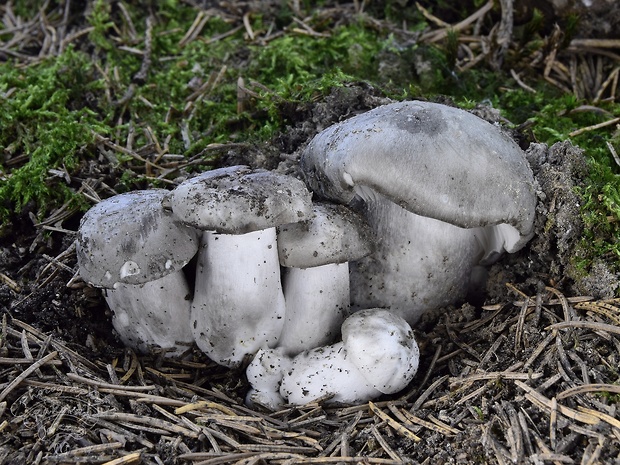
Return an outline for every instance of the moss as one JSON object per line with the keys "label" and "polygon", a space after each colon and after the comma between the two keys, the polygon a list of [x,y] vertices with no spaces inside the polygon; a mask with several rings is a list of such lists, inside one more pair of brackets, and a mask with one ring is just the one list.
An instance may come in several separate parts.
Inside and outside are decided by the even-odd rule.
{"label": "moss", "polygon": [[[3,126],[0,130],[0,144],[12,157],[23,156],[28,160],[21,168],[6,168],[7,182],[0,191],[0,221],[7,221],[9,213],[32,201],[40,217],[65,202],[75,201],[69,189],[53,187],[49,182],[48,170],[63,168],[71,172],[81,160],[98,155],[93,135],[109,137],[123,147],[130,138],[135,151],[156,141],[170,153],[191,157],[202,154],[208,144],[232,141],[267,140],[290,123],[281,108],[310,101],[345,83],[358,80],[377,81],[380,73],[376,57],[385,49],[398,56],[393,39],[361,21],[331,29],[318,25],[324,30],[320,37],[288,32],[265,43],[248,44],[242,30],[233,31],[233,25],[218,17],[209,17],[196,40],[187,43],[182,40],[196,18],[196,10],[182,2],[159,2],[152,10],[151,67],[139,82],[134,78],[143,64],[143,56],[133,51],[143,50],[146,25],[143,9],[125,3],[123,12],[114,4],[99,0],[93,2],[86,18],[92,28],[86,41],[54,58],[21,67],[9,62],[1,66],[0,86],[5,92],[12,88],[10,97],[2,102]],[[145,181],[131,169],[132,157],[116,153],[118,173],[127,173],[120,183],[122,189],[136,187]],[[241,75],[252,86],[254,96],[243,112],[238,113],[237,80]],[[264,31],[268,26],[259,15],[251,15],[254,31]],[[282,5],[278,18],[284,25],[293,17],[288,7]],[[205,163],[215,162],[211,153],[202,157]]]}
{"label": "moss", "polygon": [[49,60],[24,68],[15,67],[11,62],[0,65],[0,90],[11,97],[0,100],[0,145],[12,160],[19,157],[26,160],[24,164],[13,170],[0,187],[0,216],[8,217],[10,203],[19,209],[29,202],[34,202],[40,211],[46,210],[50,202],[57,204],[70,200],[72,196],[71,192],[65,185],[48,182],[50,169],[63,169],[70,173],[76,168],[79,161],[79,154],[93,149],[93,129],[105,134],[106,127],[97,121],[102,117],[97,110],[87,106],[84,96],[97,91],[102,82],[95,76],[87,56],[69,49],[57,60]]}
{"label": "moss", "polygon": [[113,43],[109,38],[108,32],[114,25],[114,24],[111,18],[111,4],[104,0],[96,0],[92,5],[92,9],[86,19],[93,28],[89,34],[89,37],[93,45],[102,49],[110,51],[115,48]]}
{"label": "moss", "polygon": [[620,255],[620,167],[615,162],[607,145],[614,140],[606,127],[573,135],[577,130],[595,125],[609,119],[609,114],[617,114],[620,109],[620,105],[615,103],[600,104],[595,112],[586,101],[580,101],[571,95],[562,93],[543,84],[535,95],[520,89],[507,91],[494,98],[494,104],[503,109],[507,118],[517,125],[527,123],[535,140],[549,144],[564,140],[568,140],[584,149],[589,164],[589,173],[585,186],[578,192],[582,198],[581,210],[585,223],[585,229],[579,253],[575,256],[573,265],[576,273],[587,273],[594,261],[601,257],[608,257],[616,272],[620,271],[618,259]]}

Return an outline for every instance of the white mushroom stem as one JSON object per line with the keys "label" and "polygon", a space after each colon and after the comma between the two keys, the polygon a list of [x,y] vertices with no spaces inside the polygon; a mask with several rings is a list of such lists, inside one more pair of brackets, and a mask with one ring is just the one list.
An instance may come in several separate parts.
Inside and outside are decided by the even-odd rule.
{"label": "white mushroom stem", "polygon": [[291,369],[284,376],[281,383],[280,393],[290,404],[301,405],[308,403],[323,397],[331,395],[330,402],[351,403],[356,403],[375,398],[381,395],[380,391],[374,388],[357,368],[348,355],[343,343],[340,342],[330,346],[318,348],[301,353],[293,359]]}
{"label": "white mushroom stem", "polygon": [[247,354],[254,354],[261,348],[271,348],[277,344],[284,322],[285,304],[282,290],[275,227],[245,234],[234,235],[204,232],[198,257],[195,293],[191,311],[192,330],[198,347],[217,363],[230,367],[238,365]]}
{"label": "white mushroom stem", "polygon": [[193,343],[193,337],[190,326],[190,291],[182,270],[167,275],[157,280],[141,284],[129,284],[117,283],[113,289],[104,290],[104,297],[109,307],[113,312],[112,323],[122,342],[127,346],[141,352],[146,352],[154,346],[164,349],[172,349],[166,353],[172,355],[181,353]]}
{"label": "white mushroom stem", "polygon": [[468,290],[471,272],[484,253],[476,233],[479,229],[465,229],[437,220],[414,214],[395,204],[379,194],[370,192],[367,188],[364,193],[367,218],[377,238],[376,250],[371,255],[351,264],[351,305],[354,310],[376,307],[385,307],[413,324],[428,310],[441,307],[464,298]]}
{"label": "white mushroom stem", "polygon": [[340,326],[349,312],[350,302],[349,267],[347,262],[338,264],[330,264],[307,268],[286,268],[283,280],[283,284],[286,306],[286,316],[283,330],[278,345],[288,355],[295,355],[305,350],[326,345],[334,341],[336,337]]}

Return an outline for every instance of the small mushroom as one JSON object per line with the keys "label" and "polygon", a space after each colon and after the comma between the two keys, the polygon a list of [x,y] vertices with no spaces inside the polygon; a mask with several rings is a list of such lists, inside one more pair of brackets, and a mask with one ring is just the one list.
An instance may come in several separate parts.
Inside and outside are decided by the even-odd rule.
{"label": "small mushroom", "polygon": [[217,363],[230,367],[238,365],[246,355],[255,353],[258,349],[274,347],[277,343],[284,323],[285,306],[281,283],[276,236],[276,226],[306,219],[311,213],[310,194],[302,182],[291,177],[263,170],[253,171],[243,165],[209,171],[181,183],[166,197],[165,204],[182,222],[204,231],[198,256],[194,298],[191,309],[192,330],[198,347]]}
{"label": "small mushroom", "polygon": [[190,328],[190,301],[191,293],[182,269],[195,254],[198,248],[197,234],[195,230],[182,224],[163,208],[161,203],[167,191],[159,189],[119,194],[100,202],[87,211],[81,221],[76,246],[80,274],[84,280],[97,287],[104,288],[104,296],[113,314],[113,325],[125,345],[144,353],[152,346],[170,349],[172,353],[179,353],[194,341]]}
{"label": "small mushroom", "polygon": [[367,309],[353,314],[346,319],[342,326],[342,341],[330,346],[318,348],[303,352],[293,359],[290,369],[284,373],[279,394],[291,404],[301,405],[331,395],[329,402],[350,403],[364,402],[384,394],[392,394],[400,391],[408,385],[416,374],[419,361],[419,351],[410,326],[405,320],[384,309]]}
{"label": "small mushroom", "polygon": [[306,221],[279,226],[277,238],[280,262],[285,269],[283,275],[283,286],[286,305],[285,323],[278,345],[288,355],[295,355],[305,350],[329,344],[335,339],[339,332],[341,324],[349,313],[350,304],[349,261],[356,260],[372,252],[372,243],[370,230],[363,217],[342,205],[319,203],[313,205],[313,217]]}
{"label": "small mushroom", "polygon": [[389,308],[412,324],[426,311],[453,303],[464,298],[468,290],[471,275],[478,265],[491,262],[505,251],[516,252],[532,237],[536,200],[533,176],[522,150],[497,127],[463,110],[429,102],[411,101],[385,105],[330,127],[317,135],[302,154],[301,167],[312,190],[322,197],[358,208],[366,217],[377,239],[376,249],[373,253],[351,265],[351,296],[353,309],[377,307]]}

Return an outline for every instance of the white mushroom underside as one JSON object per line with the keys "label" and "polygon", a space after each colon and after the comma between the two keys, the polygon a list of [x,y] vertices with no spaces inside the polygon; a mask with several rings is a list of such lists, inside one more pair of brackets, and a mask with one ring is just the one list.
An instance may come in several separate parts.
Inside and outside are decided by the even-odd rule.
{"label": "white mushroom underside", "polygon": [[275,227],[240,235],[221,234],[204,232],[198,258],[195,295],[191,310],[192,330],[198,347],[216,362],[228,366],[238,365],[247,354],[253,354],[260,348],[274,347],[281,333],[284,322],[285,305],[282,290]]}
{"label": "white mushroom underside", "polygon": [[483,257],[493,258],[504,252],[506,242],[514,241],[511,234],[516,229],[506,224],[495,227],[465,229],[437,220],[417,215],[406,210],[371,190],[357,191],[364,196],[366,217],[377,238],[375,253],[350,264],[351,274],[351,305],[353,310],[377,307],[387,308],[413,325],[427,310],[445,306],[463,299],[469,290],[471,273]]}
{"label": "white mushroom underside", "polygon": [[105,299],[109,307],[114,312],[112,323],[120,338],[125,345],[141,352],[147,352],[151,346],[172,349],[171,353],[179,353],[188,348],[194,342],[190,327],[190,291],[182,270],[165,276],[157,280],[138,285],[117,283],[114,289],[104,290]]}
{"label": "white mushroom underside", "polygon": [[295,355],[305,350],[326,345],[334,341],[339,332],[341,325],[348,313],[350,304],[349,267],[347,262],[340,264],[331,264],[303,269],[297,268],[286,268],[284,273],[283,284],[286,306],[286,314],[284,326],[278,346],[283,348],[286,354]]}

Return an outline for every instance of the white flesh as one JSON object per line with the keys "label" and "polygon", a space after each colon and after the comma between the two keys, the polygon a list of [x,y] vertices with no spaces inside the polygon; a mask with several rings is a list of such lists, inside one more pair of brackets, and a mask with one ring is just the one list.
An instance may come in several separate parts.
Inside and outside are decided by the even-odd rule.
{"label": "white flesh", "polygon": [[198,258],[194,299],[191,309],[192,330],[198,347],[217,363],[231,367],[239,365],[246,355],[255,353],[262,348],[272,348],[277,344],[284,322],[285,306],[280,277],[280,271],[275,227],[245,234],[235,235],[204,232]]}
{"label": "white flesh", "polygon": [[286,306],[285,322],[278,346],[283,348],[287,355],[295,355],[305,350],[327,345],[333,342],[338,335],[342,323],[348,314],[350,305],[349,267],[347,262],[339,264],[331,264],[303,269],[299,268],[286,268],[283,283]]}
{"label": "white flesh", "polygon": [[377,238],[376,249],[372,254],[356,262],[351,262],[351,306],[355,310],[377,307],[387,308],[413,325],[425,311],[451,304],[464,298],[469,287],[471,271],[484,254],[476,235],[477,229],[465,229],[437,220],[420,216],[405,210],[384,197],[366,190],[365,195],[367,219]]}
{"label": "white flesh", "polygon": [[283,354],[282,349],[260,349],[246,370],[246,374],[248,381],[252,387],[246,397],[246,405],[251,406],[258,404],[273,411],[278,410],[286,403],[279,392],[282,379],[284,373],[290,370],[292,362],[291,358]]}
{"label": "white flesh", "polygon": [[355,366],[348,356],[342,342],[330,346],[314,349],[300,354],[293,359],[291,369],[284,376],[281,384],[280,393],[290,404],[301,405],[308,403],[327,395],[334,395],[328,402],[353,403],[358,403],[381,396],[381,392],[374,388],[369,383]]}
{"label": "white flesh", "polygon": [[143,284],[127,284],[117,283],[114,289],[105,290],[104,295],[109,307],[114,313],[112,323],[120,338],[125,345],[145,354],[152,346],[171,349],[170,354],[176,354],[185,351],[193,343],[193,337],[190,326],[190,291],[182,270],[165,276],[157,280]]}

